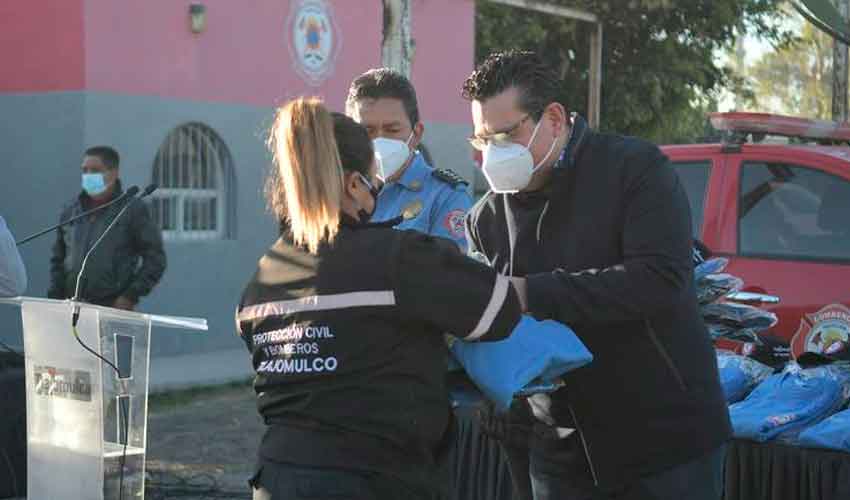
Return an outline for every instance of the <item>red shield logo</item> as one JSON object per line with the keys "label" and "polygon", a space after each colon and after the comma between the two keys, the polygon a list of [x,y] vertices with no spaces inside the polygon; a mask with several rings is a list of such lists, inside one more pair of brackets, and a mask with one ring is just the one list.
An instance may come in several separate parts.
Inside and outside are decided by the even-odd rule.
{"label": "red shield logo", "polygon": [[850,309],[840,304],[831,304],[814,313],[805,315],[801,320],[800,325],[791,342],[792,357],[796,358],[805,351],[831,354],[847,348],[850,343]]}

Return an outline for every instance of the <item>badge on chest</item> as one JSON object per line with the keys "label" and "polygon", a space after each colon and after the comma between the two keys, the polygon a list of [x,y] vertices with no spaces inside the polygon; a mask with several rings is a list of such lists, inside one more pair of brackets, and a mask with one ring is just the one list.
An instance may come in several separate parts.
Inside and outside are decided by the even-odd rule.
{"label": "badge on chest", "polygon": [[420,199],[416,199],[404,206],[401,212],[402,217],[406,221],[411,220],[417,217],[421,212],[423,208],[423,203]]}

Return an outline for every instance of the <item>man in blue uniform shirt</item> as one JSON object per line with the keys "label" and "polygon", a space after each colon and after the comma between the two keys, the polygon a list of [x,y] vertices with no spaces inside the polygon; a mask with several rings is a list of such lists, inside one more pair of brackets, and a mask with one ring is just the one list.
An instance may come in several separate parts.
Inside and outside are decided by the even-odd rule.
{"label": "man in blue uniform shirt", "polygon": [[415,90],[409,80],[401,74],[386,67],[368,71],[352,81],[346,103],[347,114],[366,127],[373,141],[380,174],[385,183],[379,195],[372,221],[379,222],[403,215],[405,220],[396,227],[403,229],[413,229],[424,233],[451,239],[465,252],[464,216],[471,205],[471,199],[466,190],[466,181],[450,170],[434,170],[417,150],[424,134],[424,125],[420,120]]}

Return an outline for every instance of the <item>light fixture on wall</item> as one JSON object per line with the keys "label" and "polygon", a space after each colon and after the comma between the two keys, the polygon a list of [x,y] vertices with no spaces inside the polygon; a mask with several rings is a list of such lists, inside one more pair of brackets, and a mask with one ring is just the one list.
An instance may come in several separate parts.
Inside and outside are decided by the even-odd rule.
{"label": "light fixture on wall", "polygon": [[202,33],[206,27],[206,8],[203,4],[197,3],[193,3],[189,5],[190,23],[190,28],[193,33],[198,34]]}

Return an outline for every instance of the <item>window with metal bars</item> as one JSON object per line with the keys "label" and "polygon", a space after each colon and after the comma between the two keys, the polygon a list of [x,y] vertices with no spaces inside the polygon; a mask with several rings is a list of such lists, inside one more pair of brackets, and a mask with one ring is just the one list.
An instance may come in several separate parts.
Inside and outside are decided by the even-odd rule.
{"label": "window with metal bars", "polygon": [[152,196],[152,214],[162,229],[164,240],[194,240],[227,239],[234,237],[233,217],[231,212],[235,207],[233,169],[231,156],[225,144],[211,128],[199,123],[189,123],[172,130],[161,145],[154,160],[152,181],[160,187]]}

